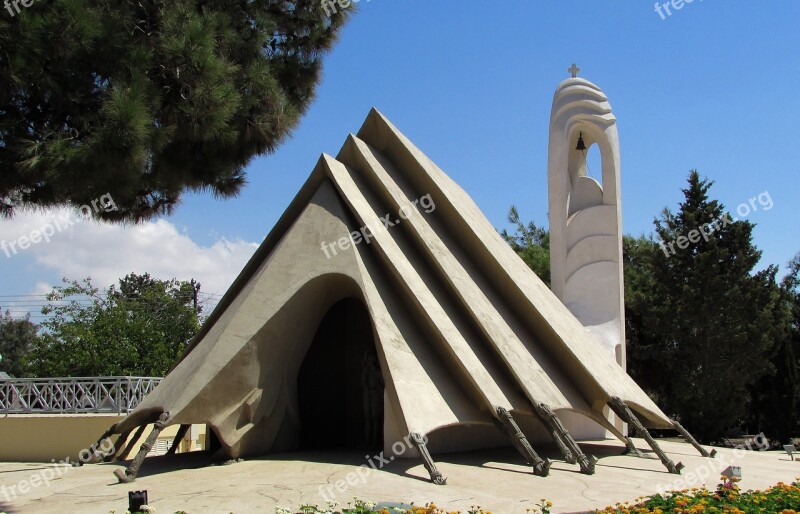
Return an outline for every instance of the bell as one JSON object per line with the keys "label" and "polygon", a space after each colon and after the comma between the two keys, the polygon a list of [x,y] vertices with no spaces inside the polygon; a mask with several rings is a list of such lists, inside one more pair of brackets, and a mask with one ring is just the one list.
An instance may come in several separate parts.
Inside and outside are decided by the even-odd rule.
{"label": "bell", "polygon": [[584,141],[582,136],[582,132],[580,132],[578,141],[577,143],[576,150],[581,151],[585,151],[588,149],[587,148]]}

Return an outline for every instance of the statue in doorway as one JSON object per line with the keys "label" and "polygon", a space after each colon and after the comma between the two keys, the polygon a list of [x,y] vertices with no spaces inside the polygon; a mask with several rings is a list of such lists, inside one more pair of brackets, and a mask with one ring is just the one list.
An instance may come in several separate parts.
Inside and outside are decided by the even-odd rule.
{"label": "statue in doorway", "polygon": [[384,383],[380,366],[377,355],[374,350],[367,350],[362,359],[362,383],[365,429],[364,427],[365,445],[371,449],[380,447],[382,443],[383,411]]}

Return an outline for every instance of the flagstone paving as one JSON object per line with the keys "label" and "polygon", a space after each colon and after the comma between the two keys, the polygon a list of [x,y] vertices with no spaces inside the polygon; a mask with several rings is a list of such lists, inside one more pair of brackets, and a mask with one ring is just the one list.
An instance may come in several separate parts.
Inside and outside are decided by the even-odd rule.
{"label": "flagstone paving", "polygon": [[[0,463],[0,511],[28,513],[105,513],[126,511],[128,490],[148,490],[151,505],[161,514],[182,510],[190,514],[272,512],[277,505],[296,509],[304,503],[325,505],[324,494],[345,504],[355,496],[373,501],[426,503],[432,501],[449,510],[466,511],[469,506],[477,504],[496,513],[522,514],[542,497],[553,501],[555,513],[580,512],[654,493],[659,490],[688,488],[706,484],[712,488],[718,483],[720,472],[729,465],[742,466],[742,489],[768,487],[780,481],[789,482],[800,475],[800,461],[791,462],[785,452],[751,452],[722,449],[715,459],[702,458],[689,444],[662,440],[661,446],[675,462],[682,461],[686,466],[681,476],[669,474],[658,460],[637,458],[621,455],[624,448],[619,441],[580,443],[584,450],[599,457],[595,476],[581,475],[578,466],[555,461],[549,478],[533,476],[512,448],[436,456],[437,465],[449,481],[447,486],[430,484],[420,460],[395,459],[379,471],[360,467],[368,461],[361,453],[290,453],[225,465],[208,466],[202,453],[148,459],[136,483],[120,486],[111,472],[120,465],[103,464],[57,470],[41,464]],[[553,449],[544,448],[542,453],[554,458]],[[644,441],[636,440],[638,448],[646,448]],[[29,490],[21,495],[20,488]]]}

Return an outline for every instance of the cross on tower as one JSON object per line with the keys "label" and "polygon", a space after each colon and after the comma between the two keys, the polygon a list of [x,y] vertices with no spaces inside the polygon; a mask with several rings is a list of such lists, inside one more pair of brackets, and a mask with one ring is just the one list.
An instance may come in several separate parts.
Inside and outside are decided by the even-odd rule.
{"label": "cross on tower", "polygon": [[577,66],[574,62],[571,68],[568,69],[568,72],[571,74],[572,78],[576,78],[581,70]]}

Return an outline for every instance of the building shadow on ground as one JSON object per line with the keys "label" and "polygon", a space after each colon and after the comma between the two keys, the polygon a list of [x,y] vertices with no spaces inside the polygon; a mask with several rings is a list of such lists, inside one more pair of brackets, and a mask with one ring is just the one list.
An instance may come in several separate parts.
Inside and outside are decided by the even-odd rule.
{"label": "building shadow on ground", "polygon": [[[172,455],[152,456],[146,458],[139,470],[137,477],[142,478],[149,476],[158,475],[186,469],[194,469],[206,467],[213,465],[223,465],[220,461],[215,462],[211,457],[211,453],[204,451],[196,451],[192,452]],[[131,460],[112,463],[102,464],[111,468],[118,467],[124,469],[130,465]]]}
{"label": "building shadow on ground", "polygon": [[[247,461],[297,461],[358,467],[365,466],[375,471],[380,471],[421,481],[428,482],[429,477],[421,458],[400,458],[376,452],[343,449],[338,450],[300,451],[275,454],[243,459]],[[515,449],[511,446],[458,453],[440,454],[432,456],[436,463],[478,467],[522,474],[532,474],[532,469]],[[198,451],[190,453],[148,457],[140,469],[137,477],[145,477],[187,469],[194,469],[212,466],[224,466],[235,462],[214,460],[209,452]],[[598,460],[597,466],[622,467],[630,469],[641,469],[636,466],[636,457],[632,457],[629,465],[613,465],[603,463],[603,459],[623,455],[626,449],[620,442],[610,441],[605,443],[579,443],[584,454],[595,456]],[[540,456],[551,460],[558,472],[569,472],[580,473],[579,465],[566,463],[554,444],[535,444],[534,449]],[[638,448],[650,459],[657,459],[651,449]],[[129,466],[130,460],[108,465],[123,467]]]}
{"label": "building shadow on ground", "polygon": [[[430,480],[428,473],[422,466],[423,462],[421,458],[399,458],[391,460],[393,456],[381,455],[382,459],[375,454],[346,450],[339,451],[298,452],[259,457],[260,460],[277,460],[294,461],[299,460],[318,463],[348,465],[357,467],[366,465],[376,470],[425,482]],[[532,474],[532,467],[527,464],[515,448],[509,446],[465,452],[433,455],[434,462],[438,464],[449,464],[484,468],[522,474]],[[584,454],[597,456],[599,467],[604,458],[620,456],[626,451],[624,445],[612,442],[604,444],[579,444]],[[535,444],[534,449],[541,457],[550,459],[560,472],[571,472],[580,473],[579,465],[566,463],[555,445]],[[652,452],[641,449],[650,458],[655,458]],[[630,468],[635,469],[635,460],[631,460]]]}

